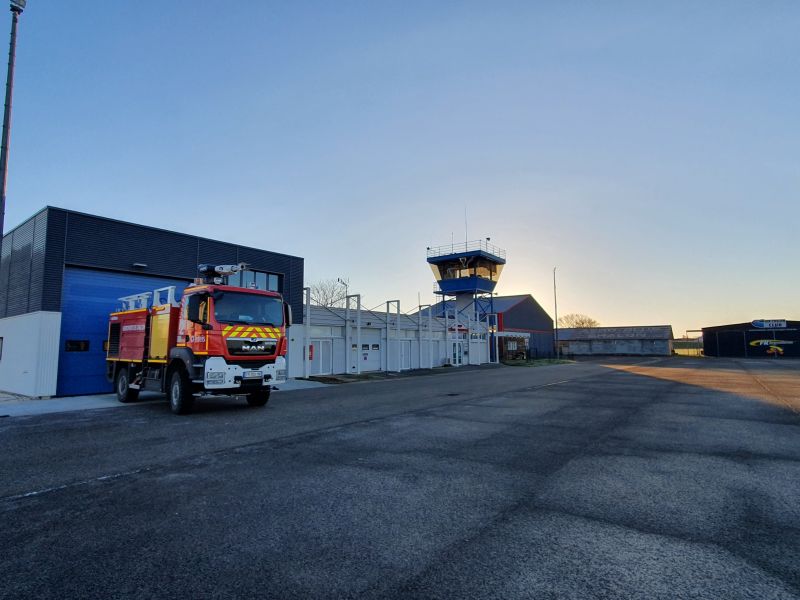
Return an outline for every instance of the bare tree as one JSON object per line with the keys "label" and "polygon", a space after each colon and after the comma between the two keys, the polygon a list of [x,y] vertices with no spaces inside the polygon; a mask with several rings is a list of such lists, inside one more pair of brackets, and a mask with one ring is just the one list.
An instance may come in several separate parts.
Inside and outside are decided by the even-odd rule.
{"label": "bare tree", "polygon": [[347,290],[349,283],[349,279],[325,279],[310,283],[312,303],[318,306],[331,307],[344,307]]}
{"label": "bare tree", "polygon": [[596,320],[584,314],[572,313],[559,317],[558,326],[562,328],[586,328],[599,327],[600,323]]}

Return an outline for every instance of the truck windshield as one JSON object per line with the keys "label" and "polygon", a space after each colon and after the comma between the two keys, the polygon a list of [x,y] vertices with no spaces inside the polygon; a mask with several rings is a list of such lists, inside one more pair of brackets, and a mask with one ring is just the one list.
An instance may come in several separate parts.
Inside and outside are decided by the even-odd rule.
{"label": "truck windshield", "polygon": [[278,327],[283,325],[283,302],[278,298],[255,294],[228,292],[215,294],[214,315],[217,321],[223,323],[237,323],[257,325],[265,325]]}

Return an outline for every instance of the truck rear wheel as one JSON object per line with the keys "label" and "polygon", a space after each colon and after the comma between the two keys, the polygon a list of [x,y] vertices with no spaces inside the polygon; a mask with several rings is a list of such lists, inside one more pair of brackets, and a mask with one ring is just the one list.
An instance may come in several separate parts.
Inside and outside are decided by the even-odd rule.
{"label": "truck rear wheel", "polygon": [[247,402],[249,406],[254,407],[261,407],[265,406],[268,402],[270,397],[270,390],[268,387],[266,390],[262,390],[255,392],[253,392],[247,395]]}
{"label": "truck rear wheel", "polygon": [[171,376],[168,396],[170,403],[170,407],[173,413],[181,415],[190,413],[192,409],[194,400],[188,378],[182,369],[178,368],[173,371]]}
{"label": "truck rear wheel", "polygon": [[138,399],[139,391],[138,389],[131,389],[130,384],[130,372],[128,367],[120,367],[115,378],[115,389],[118,400],[123,403],[135,402]]}

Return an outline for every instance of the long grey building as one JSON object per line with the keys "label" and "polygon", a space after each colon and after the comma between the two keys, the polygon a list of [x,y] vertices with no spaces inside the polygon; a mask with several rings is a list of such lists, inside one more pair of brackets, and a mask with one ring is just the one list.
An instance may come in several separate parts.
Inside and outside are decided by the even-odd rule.
{"label": "long grey building", "polygon": [[673,350],[672,343],[674,337],[672,327],[667,324],[657,326],[599,327],[591,328],[567,328],[558,330],[558,342],[561,354],[568,356],[603,355],[635,355],[670,356]]}

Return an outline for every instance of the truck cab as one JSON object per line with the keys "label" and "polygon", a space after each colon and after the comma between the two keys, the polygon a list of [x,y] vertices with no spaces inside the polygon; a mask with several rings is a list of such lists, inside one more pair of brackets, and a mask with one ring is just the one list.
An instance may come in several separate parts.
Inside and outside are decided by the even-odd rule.
{"label": "truck cab", "polygon": [[286,323],[290,320],[289,307],[278,293],[221,285],[202,285],[185,289],[183,298],[175,348],[171,352],[171,361],[182,360],[193,365],[193,381],[199,384],[202,380],[205,390],[234,393],[285,381],[287,341],[285,334]]}

